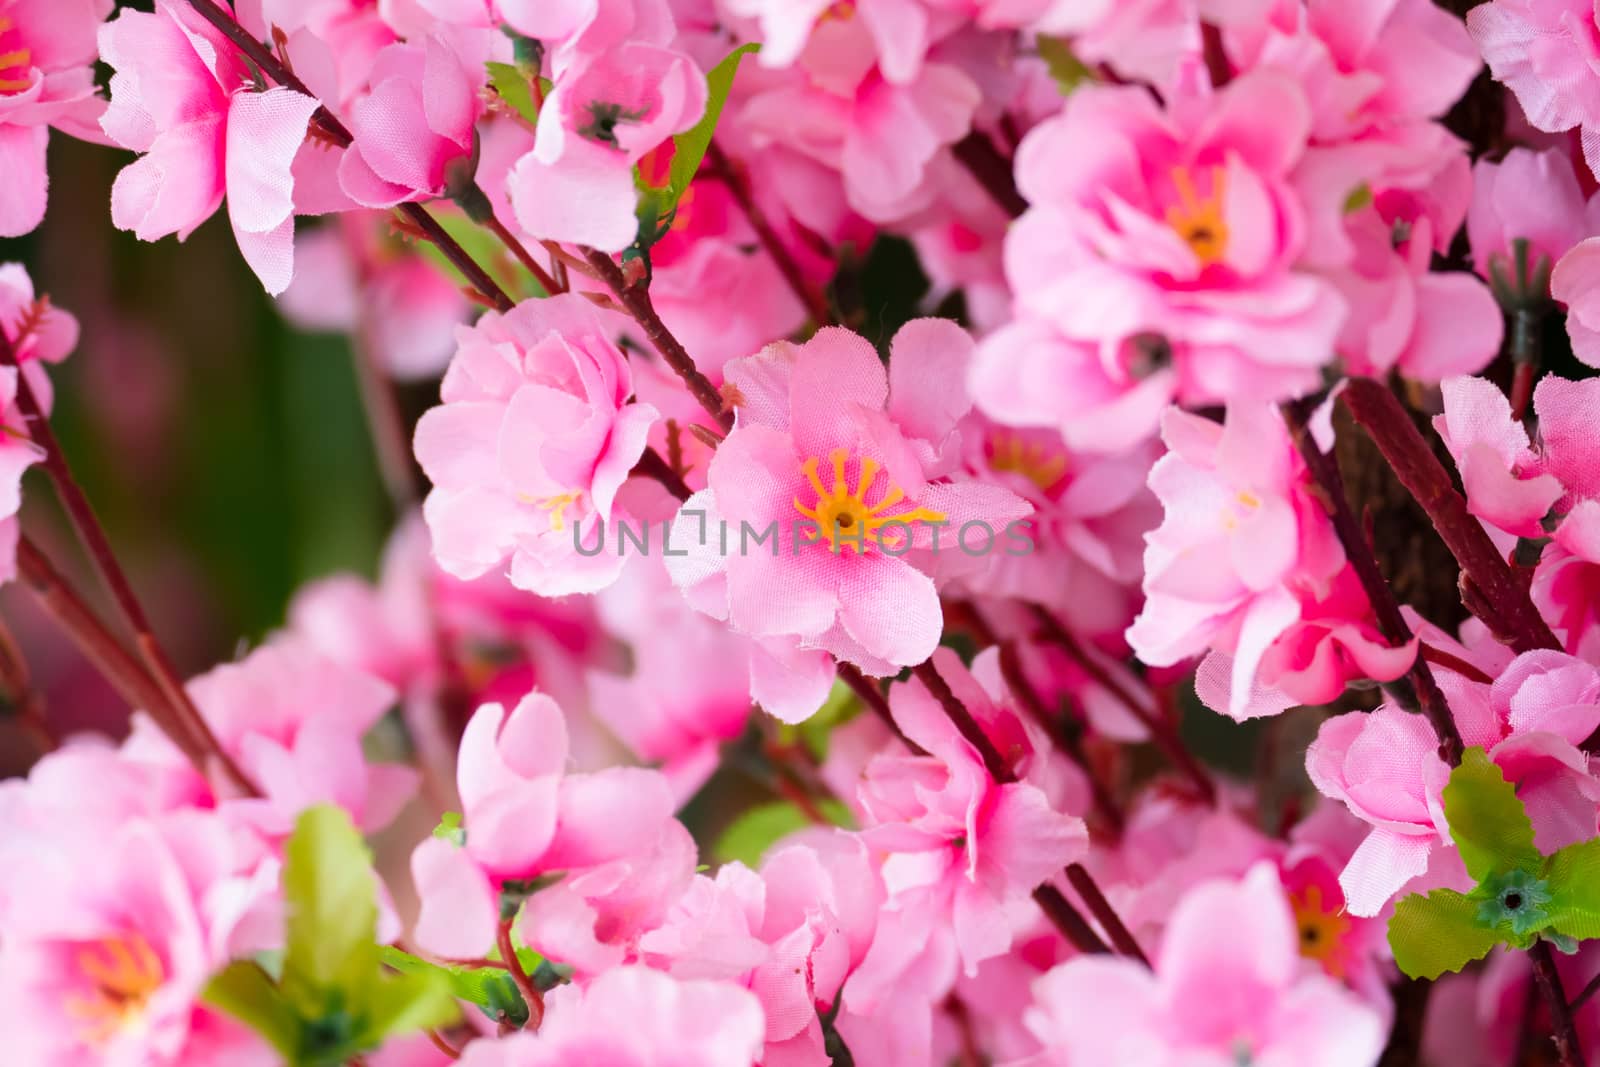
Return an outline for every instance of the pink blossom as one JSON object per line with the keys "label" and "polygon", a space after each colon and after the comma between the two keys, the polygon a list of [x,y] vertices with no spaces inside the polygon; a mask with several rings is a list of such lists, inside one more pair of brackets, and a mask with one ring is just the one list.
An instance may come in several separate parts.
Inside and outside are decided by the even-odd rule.
{"label": "pink blossom", "polygon": [[459,578],[476,578],[509,558],[512,583],[545,596],[597,591],[615,579],[624,558],[609,551],[581,557],[575,547],[580,535],[588,545],[605,522],[621,515],[614,507],[619,489],[644,450],[648,432],[658,413],[647,404],[627,404],[632,387],[627,361],[612,339],[621,324],[576,293],[522,303],[506,314],[487,313],[475,326],[458,330],[458,350],[440,388],[443,404],[425,413],[416,430],[416,456],[434,485],[424,509],[440,565]]}
{"label": "pink blossom", "polygon": [[1029,1025],[1049,1050],[1036,1061],[1043,1065],[1248,1062],[1272,1067],[1293,1064],[1315,1067],[1369,1067],[1377,1062],[1386,1041],[1382,1016],[1326,975],[1306,972],[1299,957],[1296,927],[1275,870],[1263,863],[1238,882],[1210,882],[1191,891],[1178,906],[1151,971],[1136,961],[1108,956],[1081,956],[1054,969],[1036,983]]}
{"label": "pink blossom", "polygon": [[629,42],[605,51],[561,76],[540,110],[535,148],[514,167],[507,181],[511,202],[521,228],[539,238],[590,245],[605,252],[620,252],[634,242],[638,227],[634,165],[669,138],[696,125],[705,109],[707,96],[705,77],[688,55],[651,44]]}
{"label": "pink blossom", "polygon": [[1007,236],[1006,259],[1020,324],[986,343],[978,372],[998,375],[1001,360],[1021,358],[1023,379],[1051,389],[1008,418],[1003,399],[985,406],[997,420],[1041,423],[1046,394],[1085,398],[1055,403],[1059,423],[1075,417],[1069,404],[1121,425],[1117,442],[1151,430],[1163,401],[1275,400],[1314,388],[1346,315],[1346,304],[1326,280],[1293,269],[1306,241],[1307,214],[1291,184],[1309,132],[1311,112],[1298,85],[1280,74],[1261,70],[1239,78],[1209,100],[1179,98],[1164,112],[1142,89],[1090,87],[1073,94],[1062,113],[1030,131],[1017,155],[1018,186],[1032,205]]}
{"label": "pink blossom", "polygon": [[[802,347],[780,342],[753,357],[728,364],[727,377],[738,396],[738,423],[710,464],[709,487],[686,502],[674,529],[674,541],[690,555],[670,562],[675,583],[702,609],[754,637],[792,636],[881,676],[928,658],[936,646],[943,621],[934,576],[935,567],[977,562],[947,539],[936,556],[935,539],[943,529],[985,524],[997,536],[1028,507],[1001,487],[944,480],[958,458],[956,424],[970,404],[960,386],[973,342],[947,321],[921,320],[904,327],[895,339],[888,374],[867,341],[841,328],[824,329]],[[727,552],[719,545],[723,528],[735,542]],[[696,535],[702,512],[711,535]]]}
{"label": "pink blossom", "polygon": [[568,746],[565,716],[551,697],[534,691],[508,713],[500,704],[486,704],[475,713],[462,739],[457,767],[457,782],[467,834],[464,849],[437,838],[424,842],[413,856],[413,870],[425,906],[415,934],[420,945],[445,956],[468,957],[483,953],[494,938],[494,889],[500,882],[526,880],[548,871],[592,867],[645,851],[670,818],[672,806],[665,779],[655,772],[632,768],[612,768],[590,775],[567,775]]}
{"label": "pink blossom", "polygon": [[680,981],[644,967],[624,967],[604,974],[583,990],[571,987],[551,994],[547,1019],[537,1035],[524,1033],[497,1041],[477,1041],[467,1048],[459,1062],[464,1067],[560,1067],[577,1063],[622,1067],[678,1067],[692,1063],[704,1067],[753,1067],[762,1046],[763,1014],[752,993],[728,982]]}
{"label": "pink blossom", "polygon": [[330,224],[303,234],[297,239],[297,266],[294,278],[279,299],[279,307],[290,322],[304,330],[346,332],[393,376],[401,380],[430,378],[444,371],[455,348],[455,328],[467,319],[470,306],[458,287],[422,256],[408,252],[386,235],[390,223],[381,213],[354,211],[338,215]]}
{"label": "pink blossom", "polygon": [[1574,354],[1587,365],[1600,367],[1600,244],[1600,238],[1591,237],[1576,243],[1556,264],[1550,283],[1551,297],[1567,306],[1566,325]]}
{"label": "pink blossom", "polygon": [[340,186],[354,201],[369,207],[387,207],[408,200],[458,193],[471,179],[470,158],[474,147],[474,127],[480,113],[485,54],[471,54],[437,35],[423,41],[392,44],[377,55],[369,75],[370,90],[346,108],[354,141],[343,154],[339,167]]}
{"label": "pink blossom", "polygon": [[669,0],[413,0],[435,19],[461,26],[492,29],[502,22],[522,35],[537,40],[553,53],[552,68],[558,73],[624,41],[667,45],[676,31]]}
{"label": "pink blossom", "polygon": [[1266,649],[1302,617],[1301,593],[1318,599],[1344,564],[1344,557],[1323,507],[1310,490],[1302,461],[1275,409],[1266,406],[1230,405],[1224,426],[1172,409],[1163,421],[1163,435],[1170,450],[1152,469],[1149,483],[1167,511],[1162,525],[1147,537],[1144,610],[1128,631],[1128,640],[1144,663],[1169,666],[1211,648],[1232,656],[1228,714],[1243,715]]}
{"label": "pink blossom", "polygon": [[1550,268],[1590,232],[1584,200],[1570,156],[1557,148],[1537,152],[1515,146],[1499,163],[1481,159],[1473,166],[1473,198],[1466,222],[1476,268],[1487,279],[1494,270],[1507,279],[1517,278],[1514,243],[1527,242],[1529,274]]}
{"label": "pink blossom", "polygon": [[[891,908],[924,937],[951,938],[967,971],[1010,948],[1016,915],[1033,913],[1029,893],[1086,852],[1087,835],[1083,821],[1056,808],[1048,791],[1059,789],[1059,779],[1047,760],[1035,756],[1022,766],[1022,781],[999,784],[992,779],[976,749],[961,734],[919,678],[893,687],[889,702],[898,728],[928,755],[890,751],[869,763],[860,786],[860,802],[866,813],[864,839],[891,854],[882,868]],[[998,708],[951,654],[943,651],[935,659],[939,672],[1003,752],[1046,752],[1044,738],[1031,739],[1014,714]],[[850,996],[868,1004],[893,977],[883,956],[901,949],[874,946],[875,963],[851,989]]]}
{"label": "pink blossom", "polygon": [[11,367],[0,367],[0,585],[16,578],[15,552],[20,531],[17,516],[22,500],[22,476],[26,469],[44,458],[44,451],[29,439],[24,418],[15,403],[18,383],[19,371]]}
{"label": "pink blossom", "polygon": [[270,294],[282,293],[293,276],[294,183],[291,168],[318,102],[287,88],[258,89],[249,67],[231,43],[182,0],[159,0],[155,14],[124,10],[100,32],[101,55],[114,69],[111,103],[100,122],[113,141],[144,155],[121,171],[112,190],[113,222],[146,241],[177,233],[181,241],[215,212],[226,194],[232,227],[241,252]]}
{"label": "pink blossom", "polygon": [[0,199],[0,236],[15,237],[31,232],[42,221],[46,208],[48,181],[46,151],[50,128],[99,142],[97,122],[105,103],[95,93],[93,65],[97,57],[95,35],[112,8],[111,0],[10,0],[0,5],[0,159],[7,177]]}
{"label": "pink blossom", "polygon": [[1543,520],[1564,493],[1558,478],[1540,471],[1542,465],[1521,423],[1513,419],[1508,399],[1496,386],[1483,378],[1461,377],[1443,382],[1444,413],[1434,418],[1434,426],[1456,462],[1466,493],[1469,510],[1476,516],[1518,536],[1538,537],[1544,534]]}
{"label": "pink blossom", "polygon": [[1495,78],[1505,84],[1516,97],[1531,126],[1549,133],[1581,128],[1583,153],[1591,169],[1600,175],[1600,81],[1594,66],[1600,55],[1600,28],[1593,5],[1587,0],[1497,0],[1474,8],[1467,15],[1467,26]]}
{"label": "pink blossom", "polygon": [[200,995],[213,973],[234,957],[275,947],[264,935],[272,926],[251,915],[270,903],[277,881],[276,866],[215,816],[191,812],[104,825],[102,836],[63,835],[31,859],[28,878],[11,880],[13,917],[0,948],[0,1014],[10,1036],[9,1057],[28,1067],[57,1064],[268,1067],[280,1061],[272,1049],[241,1024],[200,1005]]}

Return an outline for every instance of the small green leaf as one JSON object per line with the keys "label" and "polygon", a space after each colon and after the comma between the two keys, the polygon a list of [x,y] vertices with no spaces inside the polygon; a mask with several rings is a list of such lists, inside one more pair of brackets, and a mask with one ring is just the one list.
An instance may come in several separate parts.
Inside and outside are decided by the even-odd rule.
{"label": "small green leaf", "polygon": [[284,987],[309,1016],[321,1010],[334,990],[351,994],[375,980],[378,970],[376,883],[365,842],[345,811],[327,804],[303,811],[285,848],[284,891],[287,919]]}
{"label": "small green leaf", "polygon": [[1072,52],[1069,43],[1060,38],[1042,35],[1037,38],[1038,55],[1044,60],[1051,75],[1064,95],[1069,95],[1085,82],[1093,80],[1093,71]]}
{"label": "small green leaf", "polygon": [[1512,786],[1482,748],[1468,749],[1443,790],[1444,810],[1449,828],[1468,873],[1480,883],[1495,873],[1515,869],[1539,872],[1544,859],[1534,846],[1534,832],[1523,805]]}
{"label": "small green leaf", "polygon": [[1547,910],[1550,916],[1549,927],[1559,934],[1580,940],[1600,939],[1600,838],[1564,847],[1549,858],[1546,869],[1546,879],[1552,898]]}
{"label": "small green leaf", "polygon": [[460,1013],[448,979],[432,973],[386,975],[369,988],[365,1011],[362,1044],[367,1047],[377,1047],[388,1037],[451,1025],[459,1019]]}
{"label": "small green leaf", "polygon": [[[446,982],[452,994],[459,999],[475,1005],[491,1020],[498,1021],[503,1018],[514,1025],[522,1025],[528,1018],[527,1006],[507,971],[498,967],[473,967],[441,965],[417,957],[392,946],[385,946],[381,952],[384,964],[405,974],[418,975],[434,975]],[[518,955],[530,975],[543,962],[541,957],[531,950],[518,949]]]}
{"label": "small green leaf", "polygon": [[212,1007],[240,1021],[258,1034],[286,1059],[296,1060],[301,1044],[301,1026],[299,1016],[268,973],[257,963],[240,959],[213,977],[202,993],[202,1000]]}
{"label": "small green leaf", "polygon": [[1412,894],[1398,901],[1388,929],[1388,938],[1398,966],[1408,977],[1434,979],[1446,971],[1457,972],[1468,963],[1484,957],[1500,940],[1497,934],[1479,923],[1478,911],[1482,901],[1455,891],[1440,889],[1426,895]]}
{"label": "small green leaf", "polygon": [[536,124],[539,116],[539,107],[533,96],[532,85],[527,74],[516,65],[489,61],[486,65],[490,84],[499,97],[529,124]]}
{"label": "small green leaf", "polygon": [[466,831],[464,827],[462,814],[457,812],[445,812],[442,816],[439,823],[432,832],[433,837],[442,839],[450,842],[458,847],[464,847],[466,843]]}
{"label": "small green leaf", "polygon": [[[795,805],[786,801],[776,801],[749,809],[731,824],[717,842],[713,852],[719,863],[737,861],[756,868],[773,844],[785,836],[813,825],[810,819]],[[825,815],[837,825],[849,825],[850,813],[841,803],[830,798],[819,801],[818,806]]]}
{"label": "small green leaf", "polygon": [[785,740],[797,738],[819,763],[826,758],[829,739],[833,730],[854,718],[861,710],[861,703],[856,694],[844,682],[835,682],[826,702],[815,714],[796,726],[783,725],[779,736]]}
{"label": "small green leaf", "polygon": [[704,114],[696,126],[674,138],[676,149],[670,167],[667,211],[674,209],[694,178],[708,150],[734,82],[740,63],[745,56],[758,50],[759,46],[752,43],[735,49],[707,73],[708,96]]}

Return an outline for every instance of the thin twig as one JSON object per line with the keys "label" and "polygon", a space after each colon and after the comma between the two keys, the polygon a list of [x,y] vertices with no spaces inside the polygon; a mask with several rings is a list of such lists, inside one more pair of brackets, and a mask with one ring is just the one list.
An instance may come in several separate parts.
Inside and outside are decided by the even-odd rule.
{"label": "thin twig", "polygon": [[[1345,496],[1343,480],[1335,459],[1321,450],[1311,432],[1309,424],[1317,399],[1309,398],[1284,403],[1281,408],[1288,431],[1321,494],[1322,503],[1371,606],[1381,634],[1395,647],[1406,645],[1414,636],[1402,613],[1399,604]],[[1439,754],[1450,766],[1459,765],[1464,746],[1448,704],[1425,660],[1420,655],[1409,669],[1408,676],[1418,704],[1439,738]]]}
{"label": "thin twig", "polygon": [[1071,863],[1066,868],[1068,880],[1091,913],[1105,931],[1117,953],[1136,959],[1148,966],[1149,961],[1136,940],[1105,896],[1087,869],[1080,863]]}
{"label": "thin twig", "polygon": [[668,365],[684,382],[696,399],[724,430],[732,430],[733,417],[715,386],[698,369],[687,351],[661,320],[650,298],[647,286],[641,282],[630,281],[609,255],[594,249],[584,249],[584,258],[628,314],[635,319],[651,343]]}
{"label": "thin twig", "polygon": [[1528,951],[1536,979],[1544,996],[1552,1021],[1552,1036],[1561,1067],[1583,1067],[1584,1062],[1571,1009],[1564,993],[1549,942],[1540,939],[1535,941]]}
{"label": "thin twig", "polygon": [[763,248],[774,262],[787,283],[819,326],[832,324],[832,316],[824,295],[807,281],[798,263],[754,200],[747,173],[730,159],[714,141],[709,146],[707,155],[708,171],[721,179],[743,211]]}
{"label": "thin twig", "polygon": [[43,697],[33,684],[26,660],[11,630],[0,620],[0,687],[4,688],[0,694],[11,701],[13,717],[34,740],[41,752],[55,751],[59,743],[44,713]]}
{"label": "thin twig", "polygon": [[389,495],[396,514],[402,516],[410,512],[419,499],[419,468],[414,460],[408,432],[393,379],[379,363],[377,354],[364,325],[358,325],[351,338],[351,353],[370,436],[381,479]]}
{"label": "thin twig", "polygon": [[497,947],[512,980],[526,1002],[529,1010],[529,1018],[525,1028],[536,1031],[540,1028],[544,1014],[543,996],[526,972],[516,952],[512,937],[513,918],[501,920],[497,932]]}
{"label": "thin twig", "polygon": [[525,269],[531,273],[548,294],[555,294],[567,291],[566,287],[555,279],[531,254],[518,238],[495,216],[491,215],[482,225],[499,239]]}
{"label": "thin twig", "polygon": [[992,199],[1011,218],[1020,217],[1028,208],[1028,202],[1020,193],[1015,183],[1012,161],[1006,158],[986,135],[974,129],[952,147],[954,155]]}
{"label": "thin twig", "polygon": [[1596,974],[1572,1000],[1570,1004],[1570,1009],[1574,1014],[1586,1004],[1600,988],[1600,974]]}

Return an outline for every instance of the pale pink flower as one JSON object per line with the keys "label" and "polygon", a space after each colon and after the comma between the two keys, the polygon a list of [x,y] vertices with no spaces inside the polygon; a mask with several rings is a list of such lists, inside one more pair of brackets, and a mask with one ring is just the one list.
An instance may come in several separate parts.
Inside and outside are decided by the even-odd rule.
{"label": "pale pink flower", "polygon": [[1595,67],[1600,58],[1600,21],[1590,0],[1496,0],[1473,8],[1467,15],[1467,26],[1495,78],[1505,84],[1516,97],[1530,124],[1539,131],[1558,132],[1580,128],[1584,156],[1591,169],[1600,175],[1600,77]]}
{"label": "pale pink flower", "polygon": [[671,820],[672,803],[666,781],[658,772],[620,767],[585,775],[566,774],[569,751],[566,719],[552,698],[534,691],[508,713],[499,704],[486,704],[474,714],[462,739],[457,766],[457,787],[463,807],[466,842],[462,848],[436,837],[422,843],[411,863],[424,908],[415,935],[420,946],[445,956],[468,957],[484,952],[494,938],[494,890],[501,882],[527,880],[549,871],[593,867],[645,852]]}
{"label": "pale pink flower", "polygon": [[11,367],[0,367],[0,585],[16,578],[15,553],[20,531],[17,515],[22,503],[22,477],[26,469],[45,458],[43,450],[28,437],[26,422],[16,404],[19,370]]}
{"label": "pale pink flower", "polygon": [[125,9],[99,33],[102,58],[114,68],[111,102],[100,123],[112,140],[143,155],[120,172],[112,190],[113,221],[120,228],[152,241],[176,232],[181,241],[217,210],[226,195],[230,220],[241,252],[270,294],[282,293],[293,276],[294,182],[291,169],[318,101],[284,87],[260,89],[248,65],[234,46],[182,0],[160,0],[153,15]]}
{"label": "pale pink flower", "polygon": [[1143,662],[1166,667],[1212,648],[1233,657],[1228,714],[1243,716],[1266,648],[1302,617],[1301,593],[1324,596],[1345,558],[1322,505],[1311,490],[1302,461],[1277,411],[1267,405],[1230,405],[1224,426],[1174,409],[1163,419],[1163,436],[1171,451],[1154,465],[1149,483],[1167,510],[1162,525],[1147,537],[1144,609],[1126,637]]}
{"label": "pale pink flower", "polygon": [[622,967],[598,977],[584,989],[569,986],[550,995],[548,1015],[538,1034],[524,1033],[496,1041],[480,1040],[468,1046],[459,1062],[464,1067],[565,1067],[576,1063],[622,1067],[753,1067],[762,1048],[763,1018],[757,998],[748,991],[728,982],[682,981],[644,967]]}
{"label": "pale pink flower", "polygon": [[1565,492],[1558,478],[1541,471],[1542,465],[1522,424],[1512,418],[1510,403],[1502,391],[1484,378],[1464,377],[1446,380],[1442,385],[1444,412],[1434,418],[1434,427],[1454,459],[1466,491],[1468,509],[1474,515],[1517,536],[1540,537],[1544,535],[1543,521]]}
{"label": "pale pink flower", "polygon": [[96,835],[64,834],[29,859],[27,878],[12,880],[5,937],[0,944],[0,1016],[10,1037],[7,1056],[22,1067],[147,1065],[151,1067],[270,1067],[280,1059],[254,1032],[200,1004],[200,995],[214,973],[232,958],[274,947],[275,933],[264,912],[276,894],[277,871],[258,846],[217,817],[189,811],[150,821],[107,822]]}
{"label": "pale pink flower", "polygon": [[588,546],[622,510],[614,508],[618,492],[644,450],[656,412],[650,405],[626,402],[633,390],[627,361],[613,339],[621,324],[578,294],[524,302],[506,314],[487,313],[474,326],[458,330],[458,350],[440,388],[443,404],[425,413],[416,430],[415,454],[434,485],[424,507],[439,564],[456,577],[476,578],[510,558],[510,577],[515,586],[547,596],[596,591],[614,581],[625,559],[606,548],[586,557],[577,551],[578,539]]}
{"label": "pale pink flower", "polygon": [[535,148],[513,167],[507,185],[518,223],[526,232],[543,239],[586,244],[607,252],[620,252],[634,242],[638,228],[634,167],[648,152],[698,123],[706,106],[707,88],[704,74],[687,55],[669,48],[630,41],[601,53],[561,75],[540,110]]}
{"label": "pale pink flower", "polygon": [[454,194],[470,183],[475,124],[483,108],[481,93],[487,49],[467,49],[436,35],[423,41],[391,44],[376,56],[369,76],[370,90],[345,108],[354,141],[344,152],[339,167],[339,182],[346,195],[367,207],[386,208],[404,201]]}
{"label": "pale pink flower", "polygon": [[366,87],[376,56],[397,39],[397,26],[400,36],[425,37],[424,27],[407,18],[406,6],[415,0],[241,0],[235,7],[240,22],[259,40],[272,40],[274,29],[281,30],[288,38],[286,52],[317,95],[324,97],[342,116],[353,95]]}
{"label": "pale pink flower", "polygon": [[[882,868],[891,908],[926,937],[951,938],[969,975],[981,961],[1009,951],[1017,918],[1033,914],[1030,892],[1086,853],[1088,840],[1083,820],[1060,810],[1050,793],[1059,793],[1059,772],[1040,754],[1050,751],[1042,737],[1032,737],[1016,715],[997,706],[948,650],[934,657],[940,673],[1002,753],[1026,752],[1019,782],[995,783],[976,749],[960,733],[919,678],[892,687],[889,704],[901,732],[928,754],[915,756],[902,750],[880,755],[867,766],[858,794],[866,816],[863,839],[890,855]],[[888,945],[873,950],[879,958],[869,978],[852,985],[850,996],[869,1002],[895,977],[883,970],[884,956],[900,950]]]}
{"label": "pale pink flower", "polygon": [[1151,969],[1136,961],[1112,956],[1083,956],[1059,966],[1035,983],[1035,1007],[1027,1021],[1048,1050],[1035,1061],[1040,1065],[1127,1064],[1217,1064],[1247,1062],[1265,1067],[1372,1067],[1383,1051],[1387,1032],[1381,1014],[1325,974],[1307,972],[1299,954],[1299,936],[1276,871],[1263,863],[1237,882],[1209,882],[1189,892],[1178,906]]}
{"label": "pale pink flower", "polygon": [[[993,381],[1006,359],[1022,361],[1021,379],[1075,398],[1067,403],[1016,398],[1021,390],[978,384],[978,394],[991,393],[985,411],[1000,421],[1042,423],[1047,408],[1064,424],[1085,407],[1125,443],[1153,430],[1160,404],[1279,399],[1314,389],[1346,315],[1346,304],[1326,280],[1294,269],[1307,237],[1308,216],[1291,184],[1309,134],[1311,113],[1300,87],[1281,73],[1260,71],[1244,75],[1210,98],[1178,96],[1164,112],[1143,89],[1089,86],[1073,94],[1061,114],[1030,131],[1017,154],[1017,184],[1032,206],[1013,226],[1006,243],[1007,272],[1016,293],[1017,326],[986,342],[977,373]],[[1021,410],[1009,417],[1006,409],[1013,398]],[[1087,439],[1067,434],[1074,448]]]}
{"label": "pale pink flower", "polygon": [[841,328],[824,329],[802,347],[782,342],[727,367],[727,378],[738,397],[738,423],[711,461],[708,489],[687,500],[674,527],[673,542],[689,556],[668,561],[675,582],[699,608],[757,638],[789,636],[881,676],[926,659],[936,647],[943,620],[935,580],[937,569],[979,563],[985,551],[1003,551],[1008,523],[1027,514],[1027,505],[1001,487],[945,480],[960,456],[956,424],[970,406],[961,385],[973,342],[956,325],[938,320],[918,320],[896,334],[888,373],[866,340]]}
{"label": "pale pink flower", "polygon": [[412,0],[435,19],[461,26],[496,29],[502,22],[521,35],[537,40],[552,52],[552,68],[557,74],[625,41],[662,45],[670,43],[676,30],[669,0]]}
{"label": "pale pink flower", "polygon": [[1473,167],[1473,197],[1466,221],[1476,268],[1487,279],[1493,269],[1509,281],[1518,277],[1513,242],[1527,241],[1529,275],[1549,269],[1592,230],[1571,156],[1557,148],[1538,151],[1514,146],[1500,162],[1481,159]]}
{"label": "pale pink flower", "polygon": [[42,221],[46,208],[48,181],[46,154],[49,132],[52,127],[74,136],[101,141],[97,121],[105,105],[95,92],[96,32],[113,8],[112,0],[8,0],[0,5],[0,166],[7,176],[0,194],[0,236],[13,237],[28,233]]}
{"label": "pale pink flower", "polygon": [[1590,237],[1574,245],[1556,264],[1550,283],[1551,297],[1567,306],[1566,327],[1573,350],[1578,359],[1591,366],[1600,367],[1600,237]]}
{"label": "pale pink flower", "polygon": [[390,221],[379,212],[350,211],[297,238],[296,275],[277,303],[289,322],[304,330],[345,332],[398,380],[431,378],[444,370],[455,347],[455,328],[467,320],[470,306],[457,286],[432,263],[387,237]]}

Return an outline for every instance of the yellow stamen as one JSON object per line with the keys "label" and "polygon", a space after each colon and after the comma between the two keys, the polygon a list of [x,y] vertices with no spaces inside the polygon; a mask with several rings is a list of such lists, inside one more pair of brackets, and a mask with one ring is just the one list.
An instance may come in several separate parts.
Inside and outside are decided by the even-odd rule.
{"label": "yellow stamen", "polygon": [[68,1015],[82,1024],[81,1035],[90,1045],[104,1044],[124,1028],[138,1023],[151,997],[165,979],[164,965],[147,940],[137,933],[105,939],[81,950],[75,960],[82,975],[92,983],[93,991],[87,994],[71,994],[66,998],[65,1008]]}
{"label": "yellow stamen", "polygon": [[1309,885],[1291,896],[1291,903],[1299,932],[1301,955],[1317,960],[1330,975],[1336,978],[1343,978],[1346,967],[1344,941],[1351,927],[1351,920],[1339,910],[1330,909],[1324,901],[1321,886]]}
{"label": "yellow stamen", "polygon": [[990,467],[997,471],[1015,473],[1025,477],[1041,490],[1047,492],[1056,486],[1068,471],[1071,462],[1064,450],[1050,448],[1043,442],[1026,442],[1020,434],[1001,432],[989,439]]}
{"label": "yellow stamen", "polygon": [[1171,176],[1180,201],[1167,207],[1165,221],[1185,242],[1203,266],[1221,261],[1226,254],[1229,231],[1224,215],[1224,197],[1225,169],[1220,166],[1211,167],[1211,186],[1209,195],[1202,199],[1197,193],[1190,168],[1180,165],[1172,170]]}
{"label": "yellow stamen", "polygon": [[567,508],[578,503],[582,496],[582,491],[573,491],[552,497],[528,500],[538,509],[551,512],[551,528],[556,532],[563,532],[565,528],[564,514]]}
{"label": "yellow stamen", "polygon": [[[865,499],[883,465],[868,457],[860,458],[855,487],[851,487],[847,478],[848,450],[838,449],[828,455],[834,474],[832,489],[825,488],[818,473],[819,459],[813,456],[802,463],[802,469],[816,495],[816,503],[809,507],[797,497],[793,501],[796,511],[817,526],[819,530],[809,533],[812,543],[826,542],[837,553],[843,543],[862,553],[867,546],[898,549],[903,547],[907,527],[917,522],[945,522],[944,514],[920,507],[893,513],[889,510],[905,501],[905,492],[893,485],[875,505],[868,505]],[[903,528],[885,531],[891,525]]]}

